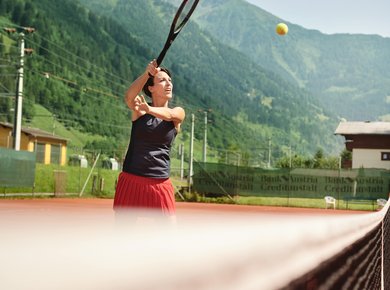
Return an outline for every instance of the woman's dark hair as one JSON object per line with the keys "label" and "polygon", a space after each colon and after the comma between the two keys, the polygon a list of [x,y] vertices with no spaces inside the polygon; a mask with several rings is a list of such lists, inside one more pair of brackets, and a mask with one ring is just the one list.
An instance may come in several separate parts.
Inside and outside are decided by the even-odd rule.
{"label": "woman's dark hair", "polygon": [[[154,84],[154,76],[149,75],[149,77],[143,88],[144,93],[151,98],[152,96],[152,95],[148,88],[149,86],[153,86]],[[160,67],[161,71],[162,71],[168,74],[169,77],[171,77],[171,74],[169,70],[163,67]]]}

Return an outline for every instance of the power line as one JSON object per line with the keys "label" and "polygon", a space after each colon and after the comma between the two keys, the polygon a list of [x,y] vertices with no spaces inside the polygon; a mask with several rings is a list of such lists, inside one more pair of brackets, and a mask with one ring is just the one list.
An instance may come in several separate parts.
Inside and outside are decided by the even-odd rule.
{"label": "power line", "polygon": [[[27,39],[38,48],[43,50],[57,58],[57,59],[66,63],[70,64],[70,67],[78,68],[82,71],[89,72],[88,68],[79,65],[80,62],[71,62],[69,59],[71,58],[65,58],[53,51],[44,47],[30,37]],[[102,71],[102,68],[91,63],[70,52],[59,46],[50,40],[36,33],[35,36],[39,37],[55,47],[59,51],[63,52],[67,55],[71,56],[77,60],[81,60],[81,62],[97,69],[97,71]],[[124,79],[112,74],[105,71],[104,75],[96,74],[97,76],[101,76],[105,78],[105,80],[114,84],[121,87],[125,87],[122,82],[126,82],[128,81]],[[77,87],[78,83],[59,76],[56,74],[50,72],[48,76],[60,81],[64,82],[70,86],[70,88],[75,90],[80,89]],[[56,63],[52,62],[46,58],[38,54],[34,54],[36,55],[38,60],[40,60],[58,69],[59,70],[64,67]],[[102,94],[109,95],[101,90],[86,86],[85,87],[86,91]],[[196,112],[200,108],[198,107],[187,104],[182,106],[187,110]],[[107,123],[103,123],[96,121],[90,121],[89,119],[81,118],[74,118],[73,121],[80,120],[87,122],[93,122],[97,124],[101,124],[105,125]],[[110,75],[122,83],[115,82],[111,79],[105,77],[107,74]],[[29,72],[37,73],[43,75],[44,73],[35,71],[30,68]],[[81,79],[88,79],[78,73],[72,72],[74,74],[80,76]],[[174,104],[177,103],[178,105],[182,101],[176,101],[175,99],[170,103]],[[86,94],[90,97],[92,97],[90,94]],[[121,110],[126,108],[120,107]],[[72,88],[72,85],[77,86]],[[84,91],[82,92],[86,93],[85,89]],[[103,101],[100,98],[99,101]],[[62,119],[65,120],[70,120],[68,119]],[[96,97],[93,98],[97,99]]]}
{"label": "power line", "polygon": [[[47,59],[42,56],[38,55],[36,55],[37,57],[38,58],[42,60],[42,61],[51,65],[51,67],[57,68],[58,70],[62,70],[63,68],[63,66],[57,64]],[[76,83],[80,83],[80,79],[82,83],[85,79],[85,83],[91,82],[91,80],[86,78],[85,76],[80,74],[76,72],[73,72],[71,73],[79,77],[79,82],[73,81],[76,85]],[[54,73],[50,71],[53,71],[49,69],[47,72],[49,74],[54,74]],[[121,84],[115,83],[113,84],[117,86],[121,86],[125,87]],[[100,87],[101,89],[105,89],[106,87],[102,85],[97,87]],[[90,87],[91,90],[101,91],[94,88]],[[122,93],[117,92],[113,92],[116,93],[118,95],[122,95]],[[96,86],[96,83],[93,85]],[[112,93],[111,96],[114,96]],[[86,86],[88,85],[83,85]],[[104,93],[107,94],[109,93]]]}
{"label": "power line", "polygon": [[9,59],[4,58],[0,58],[0,61],[8,62],[10,65],[8,67],[15,66],[18,64],[15,62],[13,62]]}
{"label": "power line", "polygon": [[[72,62],[67,58],[63,57],[60,55],[46,48],[39,44],[30,37],[26,37],[27,40],[36,46],[36,47],[45,51],[56,57],[56,58],[61,60],[76,68],[78,68],[86,73],[90,72],[90,68],[87,68],[79,65],[80,60],[89,66],[99,70],[103,72],[103,68],[91,63],[84,59],[64,49],[50,40],[42,36],[37,33],[33,35],[43,39],[49,43],[56,47],[57,50],[64,52],[68,55],[77,60]],[[107,82],[113,85],[125,88],[127,87],[123,84],[128,81],[104,70],[104,74],[98,74],[95,69],[94,73],[98,76],[102,77]],[[54,66],[62,69],[62,66],[49,61],[45,58],[41,57],[39,54],[35,54],[42,58],[44,62],[48,62]],[[121,81],[120,82],[116,82],[106,76],[109,75]],[[78,74],[80,77],[85,79],[83,75]],[[24,28],[19,26],[15,25],[15,27]],[[72,72],[76,75],[77,73]]]}
{"label": "power line", "polygon": [[[82,70],[87,73],[88,71],[89,73],[89,69],[82,67],[67,59],[62,57],[59,55],[51,51],[46,49],[47,48],[42,48],[58,58],[79,69]],[[35,55],[44,62],[48,63],[54,67],[55,67],[62,70],[63,68],[64,67],[60,65],[53,62],[52,62],[46,58],[38,54]],[[76,72],[72,72],[72,74],[74,74],[80,77],[80,79],[86,80],[90,81],[91,80],[82,75]],[[125,88],[125,86],[124,85],[119,83],[115,83],[111,81],[111,84]],[[101,75],[99,75],[103,78],[107,81],[107,80],[110,81],[109,79],[105,78],[105,76]],[[102,86],[101,86],[103,88],[107,88]]]}
{"label": "power line", "polygon": [[[62,51],[83,62],[89,65],[90,66],[97,68],[96,69],[102,70],[104,69],[100,67],[87,61],[87,60],[82,58],[75,54],[74,54],[60,46],[50,40],[46,38],[41,35],[37,34],[40,37],[57,48],[57,49]],[[124,82],[127,82],[127,80],[106,71],[104,71],[104,74],[107,74]]]}
{"label": "power line", "polygon": [[9,89],[5,87],[1,82],[0,85],[0,86],[6,90],[6,92],[11,93]]}
{"label": "power line", "polygon": [[[58,118],[56,119],[67,122],[76,121],[82,121],[84,122],[97,124],[105,126],[121,128],[126,128],[127,130],[130,126],[121,126],[114,124],[109,124],[106,122],[102,123],[104,122],[93,121],[89,119],[78,117],[72,119],[60,118],[62,119]],[[118,99],[118,97],[116,96],[88,86],[86,86],[83,88],[79,90],[90,97],[97,99],[104,102],[106,100],[102,99],[98,99],[98,98],[86,93],[87,91],[110,96],[115,98]],[[69,85],[70,84],[77,86],[77,83],[73,81],[68,80],[53,74],[44,73],[35,71],[33,70],[28,70],[31,72],[40,74],[44,76],[50,77],[60,81],[64,82]],[[124,107],[116,106],[122,110],[126,110],[125,109]],[[33,103],[32,101],[28,100],[28,101]],[[109,105],[112,105],[111,101]],[[7,87],[6,90],[8,91]],[[72,88],[75,89],[77,88]]]}
{"label": "power line", "polygon": [[89,92],[93,92],[101,95],[105,95],[110,97],[114,97],[118,101],[118,97],[109,93],[98,90],[91,87],[85,86],[80,86],[74,81],[66,79],[54,74],[45,72],[40,72],[33,70],[30,69],[29,71],[40,75],[45,78],[49,80],[52,80],[59,81],[66,84],[67,85],[71,84],[70,89],[71,89],[82,92],[83,94],[87,96],[95,99],[99,101],[109,103],[111,107],[114,106],[120,109],[121,110],[126,110],[126,107],[118,105],[113,104],[112,101],[105,99],[99,98],[95,96],[88,93]]}
{"label": "power line", "polygon": [[[54,46],[60,50],[65,52],[65,53],[74,57],[81,60],[89,65],[98,68],[100,71],[102,68],[90,63],[76,55],[72,53],[67,50],[65,50],[50,40],[36,33],[35,35],[38,36]],[[36,42],[32,40],[29,38],[31,42],[35,44],[40,48],[67,62],[69,63],[69,60],[64,58],[63,57],[48,49],[43,47]],[[60,68],[62,68],[62,66],[56,64],[39,55],[37,57],[43,59],[44,62],[48,62],[49,63],[53,66]],[[71,65],[86,71],[88,71],[88,69],[75,64],[76,63],[71,63]],[[111,74],[110,75],[120,80],[127,82],[127,80],[125,80],[115,75]],[[113,83],[112,81],[113,84],[127,88],[127,86],[125,86],[121,83]],[[190,111],[196,111],[200,108],[199,107],[191,106],[194,108]],[[184,105],[182,106],[186,108],[186,110],[191,107],[189,104]],[[171,103],[171,104],[175,104],[175,98]],[[93,88],[89,88],[93,91],[97,91]],[[76,75],[78,75],[83,78],[84,77],[76,73]],[[107,72],[104,73],[107,74]]]}
{"label": "power line", "polygon": [[[89,62],[87,60],[80,57],[63,48],[52,41],[44,37],[38,33],[34,33],[34,37],[39,37],[54,46],[57,50],[61,51],[79,61],[74,62],[69,62],[69,60],[42,46],[35,42],[31,37],[27,37],[27,39],[38,47],[52,54],[58,58],[69,63],[73,66],[77,67],[87,72],[90,70],[77,64],[81,61],[86,64],[90,67],[93,67],[98,70],[103,71],[103,68]],[[125,82],[129,81],[106,71],[104,71],[104,74],[97,74],[102,76],[105,80],[117,86],[121,86],[126,87],[123,83],[127,83]],[[16,27],[20,29],[27,29],[24,27],[16,25],[12,25],[7,23],[7,26]],[[111,79],[107,78],[107,74],[108,75],[120,81],[119,83],[114,81]]]}
{"label": "power line", "polygon": [[1,46],[14,48],[17,49],[18,49],[18,47],[11,44],[5,45],[7,44],[0,43]]}
{"label": "power line", "polygon": [[[85,118],[79,117],[75,117],[74,115],[70,115],[65,113],[63,115],[67,116],[71,116],[71,118],[64,118],[62,117],[60,118],[57,116],[61,115],[56,112],[54,112],[53,115],[36,115],[33,117],[48,117],[53,118],[54,115],[55,117],[55,119],[61,121],[68,122],[83,121],[87,123],[90,123],[97,124],[105,126],[112,127],[127,129],[131,128],[131,126],[125,126],[109,123],[105,122],[95,121]],[[26,99],[26,101],[31,103],[34,104],[35,104],[32,100]]]}
{"label": "power line", "polygon": [[[97,74],[101,76],[110,83],[116,85],[125,86],[122,84],[127,82],[127,80],[120,78],[120,77],[103,70],[104,69],[100,67],[87,61],[72,53],[67,50],[65,50],[52,42],[41,36],[38,37],[40,37],[51,43],[58,49],[65,52],[67,54],[73,57],[71,58],[77,60],[74,62],[70,61],[69,59],[65,58],[58,54],[40,45],[36,42],[32,40],[28,40],[31,42],[36,45],[43,50],[44,50],[54,55],[58,58],[68,63],[77,68],[84,70],[85,72],[89,72],[91,70],[88,68],[86,68],[80,65],[79,65],[78,61],[81,60],[90,67],[92,67],[99,70],[103,72],[103,74]],[[111,76],[115,78],[121,82],[119,82],[115,81],[109,78],[107,78],[107,75]],[[96,71],[93,72],[96,73]]]}

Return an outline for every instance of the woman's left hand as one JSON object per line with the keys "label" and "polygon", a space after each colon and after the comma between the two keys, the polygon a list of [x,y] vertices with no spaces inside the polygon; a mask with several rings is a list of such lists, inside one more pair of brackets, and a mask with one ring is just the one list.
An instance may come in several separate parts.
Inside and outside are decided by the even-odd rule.
{"label": "woman's left hand", "polygon": [[134,100],[134,109],[138,114],[143,115],[147,114],[149,112],[150,108],[145,99],[143,95],[138,95]]}

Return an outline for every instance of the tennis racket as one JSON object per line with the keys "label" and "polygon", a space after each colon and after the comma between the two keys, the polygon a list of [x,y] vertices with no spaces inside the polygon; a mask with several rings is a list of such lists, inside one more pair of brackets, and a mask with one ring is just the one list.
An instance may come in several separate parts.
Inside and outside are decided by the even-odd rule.
{"label": "tennis racket", "polygon": [[183,0],[183,1],[177,11],[171,25],[170,31],[165,44],[157,59],[157,66],[159,66],[163,60],[167,51],[177,36],[188,21],[193,12],[198,4],[199,0]]}

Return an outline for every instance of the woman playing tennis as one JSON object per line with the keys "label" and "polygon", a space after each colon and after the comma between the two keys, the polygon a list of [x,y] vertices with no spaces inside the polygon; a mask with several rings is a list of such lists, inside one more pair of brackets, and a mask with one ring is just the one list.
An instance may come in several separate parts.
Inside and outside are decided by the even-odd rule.
{"label": "woman playing tennis", "polygon": [[[132,112],[132,128],[129,146],[126,155],[122,171],[119,176],[114,201],[114,209],[150,210],[161,213],[175,221],[175,207],[174,188],[169,178],[170,168],[170,154],[171,146],[185,117],[185,112],[182,107],[169,108],[168,104],[172,97],[173,86],[169,71],[157,66],[157,62],[153,60],[148,64],[144,73],[131,84],[125,95],[125,101]],[[152,104],[148,104],[140,93],[142,89],[152,100]]]}

